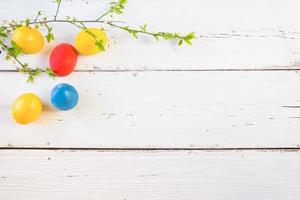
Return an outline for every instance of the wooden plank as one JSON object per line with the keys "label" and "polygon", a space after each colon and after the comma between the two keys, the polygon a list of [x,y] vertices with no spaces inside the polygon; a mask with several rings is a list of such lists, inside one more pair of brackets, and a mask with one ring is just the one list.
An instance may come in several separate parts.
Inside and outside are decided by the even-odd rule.
{"label": "wooden plank", "polygon": [[[25,77],[16,73],[0,73],[0,121],[1,147],[87,147],[92,148],[113,147],[124,148],[128,147],[145,148],[180,148],[197,147],[201,148],[224,147],[299,147],[300,141],[299,129],[300,107],[300,74],[290,71],[282,72],[278,71],[268,72],[262,72],[148,72],[132,73],[128,72],[82,73],[75,73],[68,77],[53,81],[43,77],[36,80],[36,84],[25,84]],[[34,92],[42,98],[45,104],[43,113],[40,119],[36,122],[27,126],[17,125],[12,119],[10,113],[11,106],[16,97],[25,92]],[[74,85],[80,93],[80,101],[76,109],[69,112],[59,112],[53,109],[49,102],[50,91],[58,82],[66,82]]]}
{"label": "wooden plank", "polygon": [[161,199],[176,200],[197,200],[201,199],[230,200],[251,200],[255,199],[274,200],[298,200],[300,196],[299,186],[300,182],[300,160],[299,153],[293,152],[258,152],[254,151],[220,152],[203,152],[199,151],[161,152],[154,151],[138,152],[111,152],[77,151],[73,152],[65,151],[0,151],[0,199],[11,200],[37,199],[42,200],[79,200],[83,199],[96,200],[103,199],[112,200],[119,199],[138,200],[142,199],[149,200]]}
{"label": "wooden plank", "polygon": [[[192,47],[186,46],[180,47],[168,42],[156,43],[152,38],[142,37],[139,41],[129,38],[128,34],[114,29],[109,29],[108,34],[110,38],[110,46],[106,52],[96,56],[80,57],[77,69],[82,70],[143,70],[194,69],[299,69],[300,43],[300,26],[299,22],[300,14],[298,10],[300,4],[298,0],[279,1],[265,0],[254,0],[250,1],[242,0],[189,0],[185,1],[179,0],[166,0],[162,1],[156,0],[149,1],[145,0],[129,0],[124,15],[114,19],[125,21],[136,27],[147,22],[151,30],[158,31],[179,31],[185,33],[191,31],[196,31],[198,38]],[[16,19],[21,20],[27,17],[34,18],[37,10],[44,10],[50,15],[55,13],[55,5],[50,1],[43,1],[33,0],[21,1],[13,0],[4,2],[0,15],[0,19]],[[76,0],[74,1],[63,1],[59,18],[63,19],[67,16],[76,16],[80,19],[94,19],[109,6],[108,1],[86,1]],[[72,43],[78,30],[70,25],[55,24],[56,42],[46,46],[41,54],[22,58],[33,66],[47,66],[49,53],[56,43],[67,42]],[[13,65],[1,59],[0,66],[1,70],[14,69]],[[87,26],[96,26],[94,23]]]}

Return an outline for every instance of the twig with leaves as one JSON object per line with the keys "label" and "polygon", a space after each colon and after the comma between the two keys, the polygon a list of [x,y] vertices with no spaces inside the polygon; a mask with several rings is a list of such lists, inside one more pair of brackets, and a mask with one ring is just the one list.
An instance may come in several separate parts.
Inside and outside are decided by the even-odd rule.
{"label": "twig with leaves", "polygon": [[[184,43],[191,45],[192,43],[191,41],[196,38],[194,31],[183,35],[178,33],[162,32],[154,32],[148,31],[148,27],[146,23],[138,28],[132,28],[126,25],[124,26],[118,25],[118,21],[112,21],[114,13],[118,15],[122,14],[125,8],[126,0],[121,0],[115,1],[110,3],[110,8],[94,20],[79,20],[74,17],[67,17],[64,19],[58,19],[58,15],[61,7],[62,0],[55,0],[56,5],[57,3],[56,11],[52,19],[48,19],[47,17],[42,17],[43,13],[39,10],[34,20],[26,19],[20,22],[14,21],[4,21],[2,26],[0,26],[0,43],[1,49],[6,55],[7,60],[13,59],[19,66],[17,69],[20,72],[28,75],[28,82],[33,82],[36,76],[42,73],[46,73],[49,77],[54,78],[55,74],[48,67],[44,69],[38,67],[34,68],[30,67],[27,63],[23,63],[19,58],[21,51],[14,41],[11,40],[11,33],[17,28],[21,26],[33,26],[38,29],[42,29],[46,31],[45,37],[48,42],[54,41],[55,37],[53,32],[53,28],[48,24],[55,23],[68,23],[80,29],[85,31],[95,38],[95,44],[99,49],[104,50],[104,46],[101,40],[97,40],[97,37],[93,33],[89,32],[86,23],[95,23],[100,24],[107,25],[111,27],[119,29],[127,32],[135,38],[138,38],[139,35],[148,35],[154,37],[158,42],[159,39],[170,40],[176,40],[180,46]],[[106,18],[109,17],[109,20]]]}

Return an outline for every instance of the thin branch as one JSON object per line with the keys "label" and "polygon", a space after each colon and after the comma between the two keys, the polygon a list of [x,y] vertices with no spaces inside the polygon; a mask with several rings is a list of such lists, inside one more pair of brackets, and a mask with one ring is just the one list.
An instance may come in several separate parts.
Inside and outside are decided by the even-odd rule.
{"label": "thin branch", "polygon": [[77,23],[83,24],[84,23],[80,21],[76,21],[68,20],[66,22],[71,24],[77,27],[78,28],[83,29],[86,27],[78,25]]}
{"label": "thin branch", "polygon": [[[55,23],[69,23],[82,29],[86,28],[86,26],[82,23],[97,23],[106,24],[113,27],[121,29],[127,31],[133,31],[137,33],[141,33],[152,36],[156,37],[161,35],[161,34],[165,32],[150,32],[137,29],[133,29],[129,28],[126,26],[121,26],[114,23],[123,23],[123,21],[109,21],[101,20],[103,21],[95,20],[47,20],[45,21],[35,21],[37,22],[32,21],[28,23],[29,25],[36,24]],[[181,39],[185,36],[179,36],[179,39]],[[82,25],[83,26],[79,26],[78,24],[75,23],[78,23]],[[12,28],[15,28],[13,25]]]}
{"label": "thin branch", "polygon": [[60,7],[62,0],[57,0],[57,5],[58,3],[57,7],[56,12],[54,16],[54,20],[56,20],[59,12]]}
{"label": "thin branch", "polygon": [[119,0],[116,2],[112,2],[110,3],[111,5],[110,9],[102,14],[101,16],[96,19],[96,21],[98,21],[109,14],[115,13],[118,14],[122,14],[122,10],[124,9],[124,6],[127,0]]}
{"label": "thin branch", "polygon": [[41,10],[40,12],[39,10],[33,22],[35,22],[33,23],[37,22],[38,19],[41,14]]}
{"label": "thin branch", "polygon": [[50,78],[54,78],[56,76],[52,70],[48,68],[44,69],[38,68],[39,67],[34,68],[30,68],[27,63],[24,63],[20,60],[19,60],[17,56],[11,53],[10,54],[9,47],[3,43],[1,43],[1,45],[6,52],[6,54],[20,65],[20,68],[17,67],[17,70],[22,73],[28,74],[27,82],[33,82],[35,77],[41,73],[46,73]]}
{"label": "thin branch", "polygon": [[119,5],[116,5],[112,7],[106,12],[96,19],[95,21],[98,21],[113,11],[114,8],[118,6]]}
{"label": "thin branch", "polygon": [[182,45],[183,41],[184,42],[187,44],[192,45],[191,40],[196,38],[193,31],[185,35],[182,35],[178,33],[160,32],[151,32],[147,31],[147,24],[143,25],[145,26],[140,26],[140,29],[137,29],[131,28],[127,26],[122,26],[115,24],[111,22],[106,22],[107,24],[111,26],[125,31],[132,35],[133,37],[138,38],[138,35],[136,34],[141,33],[147,35],[153,36],[156,40],[159,40],[159,38],[162,38],[166,40],[178,40],[178,45]]}
{"label": "thin branch", "polygon": [[28,70],[26,66],[26,64],[22,63],[17,57],[13,56],[11,56],[21,67],[23,70]]}
{"label": "thin branch", "polygon": [[114,9],[120,5],[118,4],[114,5],[116,6],[111,6],[109,10],[104,13],[99,17],[95,20],[98,21],[107,15],[113,12]]}
{"label": "thin branch", "polygon": [[25,65],[26,64],[24,64],[15,56],[11,54],[10,55],[8,49],[9,47],[3,43],[1,43],[1,45],[5,50],[7,54],[8,55],[14,59],[23,69]]}
{"label": "thin branch", "polygon": [[98,18],[95,20],[98,21],[111,12],[111,10],[109,10],[106,12]]}
{"label": "thin branch", "polygon": [[[85,23],[106,23],[106,21],[102,21],[90,20],[48,20],[44,21],[38,21],[34,22],[34,21],[29,22],[29,25],[36,24],[52,23],[73,23],[71,22],[76,23],[82,23],[80,22]],[[122,22],[120,21],[109,21],[112,22]],[[13,26],[12,28],[14,28]]]}
{"label": "thin branch", "polygon": [[118,28],[124,30],[128,32],[129,31],[133,31],[137,33],[142,33],[148,35],[155,36],[153,37],[157,36],[155,37],[159,36],[159,33],[153,33],[149,32],[136,29],[130,29],[126,26],[121,26],[114,24],[111,22],[107,22],[107,24],[113,27]]}

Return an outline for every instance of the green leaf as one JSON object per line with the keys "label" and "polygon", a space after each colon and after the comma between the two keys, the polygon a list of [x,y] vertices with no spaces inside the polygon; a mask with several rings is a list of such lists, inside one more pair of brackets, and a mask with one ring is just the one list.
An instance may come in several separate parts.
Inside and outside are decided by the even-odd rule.
{"label": "green leaf", "polygon": [[110,6],[110,11],[107,12],[111,14],[113,13],[118,14],[122,14],[125,7],[126,0],[120,0],[117,2],[112,2],[110,3],[111,7]]}
{"label": "green leaf", "polygon": [[88,30],[89,29],[84,28],[85,32],[92,36],[92,37],[96,39],[97,37],[95,34]]}
{"label": "green leaf", "polygon": [[190,32],[192,33],[189,33],[185,36],[183,37],[188,40],[195,39],[196,37],[194,32]]}
{"label": "green leaf", "polygon": [[6,28],[4,27],[0,27],[0,37],[8,37]]}
{"label": "green leaf", "polygon": [[0,37],[7,37],[9,36],[5,33],[1,33],[0,31]]}
{"label": "green leaf", "polygon": [[159,36],[157,35],[153,35],[153,36],[156,40],[158,43],[159,39]]}
{"label": "green leaf", "polygon": [[7,61],[11,59],[11,56],[10,55],[6,55],[5,58]]}
{"label": "green leaf", "polygon": [[174,35],[170,33],[166,33],[162,32],[160,33],[162,37],[166,40],[174,39]]}
{"label": "green leaf", "polygon": [[119,4],[124,5],[127,1],[128,0],[119,0]]}
{"label": "green leaf", "polygon": [[49,31],[45,37],[48,43],[54,40],[55,39],[53,33],[50,32]]}
{"label": "green leaf", "polygon": [[[183,38],[183,39],[185,42],[186,43],[189,45],[192,45],[191,41],[189,39]],[[182,40],[181,39],[181,41],[182,41]]]}
{"label": "green leaf", "polygon": [[47,73],[50,78],[55,79],[56,75],[50,68],[46,68],[45,72]]}
{"label": "green leaf", "polygon": [[42,73],[42,70],[40,68],[30,69],[29,67],[29,69],[26,67],[22,67],[26,69],[22,71],[25,73],[29,73],[27,74],[29,75],[27,81],[28,83],[32,83],[34,82],[34,78]]}
{"label": "green leaf", "polygon": [[98,48],[99,49],[102,51],[105,51],[105,48],[103,44],[103,40],[97,40],[96,39],[95,44]]}
{"label": "green leaf", "polygon": [[32,75],[28,75],[27,81],[25,82],[29,83],[33,83],[34,81],[34,77]]}
{"label": "green leaf", "polygon": [[7,50],[10,55],[10,56],[17,57],[21,54],[21,49],[12,39],[11,41],[11,47],[8,47]]}
{"label": "green leaf", "polygon": [[179,46],[182,45],[183,41],[184,40],[179,40],[178,44]]}
{"label": "green leaf", "polygon": [[27,69],[28,67],[28,63],[24,63],[23,62],[22,67]]}
{"label": "green leaf", "polygon": [[196,38],[195,35],[195,33],[193,32],[191,32],[189,33],[183,37],[184,42],[190,45],[192,44],[191,40]]}
{"label": "green leaf", "polygon": [[133,31],[131,31],[131,35],[135,38],[138,39],[138,37],[137,32]]}
{"label": "green leaf", "polygon": [[140,30],[144,32],[147,32],[147,24],[142,25],[144,26],[140,26]]}
{"label": "green leaf", "polygon": [[25,21],[25,25],[28,26],[29,26],[30,20],[31,19],[26,18]]}

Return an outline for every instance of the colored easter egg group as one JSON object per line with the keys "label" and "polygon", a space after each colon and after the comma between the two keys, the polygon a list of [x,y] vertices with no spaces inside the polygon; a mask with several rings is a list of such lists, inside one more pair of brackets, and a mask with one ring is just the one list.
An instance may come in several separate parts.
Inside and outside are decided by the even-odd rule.
{"label": "colored easter egg group", "polygon": [[[75,69],[78,58],[78,53],[84,55],[93,55],[103,51],[107,44],[108,40],[104,30],[96,28],[87,28],[79,32],[75,39],[75,47],[70,44],[64,43],[57,45],[51,52],[49,59],[49,64],[52,71],[59,77],[63,77],[72,73]],[[15,121],[20,124],[28,124],[38,119],[42,112],[43,104],[41,99],[36,95],[32,93],[25,93],[17,98],[12,107],[12,116]],[[21,26],[14,31],[12,40],[20,49],[22,53],[31,54],[41,51],[44,46],[44,37],[38,29],[27,26]],[[77,104],[79,99],[79,95],[76,89],[71,85],[66,83],[62,83],[55,86],[52,90],[50,96],[50,102],[57,110],[66,111],[73,109]]]}
{"label": "colored easter egg group", "polygon": [[[40,117],[42,110],[43,105],[42,101],[36,94],[30,93],[25,93],[17,98],[12,107],[12,114],[13,118],[17,123],[22,124],[27,124],[32,122],[36,120]],[[63,83],[55,86],[52,90],[50,100],[53,106],[58,110],[65,111],[73,109],[78,103],[79,97],[77,90],[69,84]]]}

